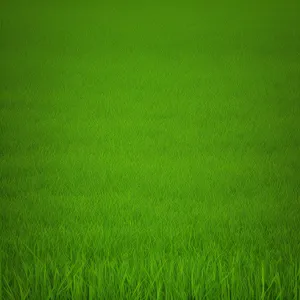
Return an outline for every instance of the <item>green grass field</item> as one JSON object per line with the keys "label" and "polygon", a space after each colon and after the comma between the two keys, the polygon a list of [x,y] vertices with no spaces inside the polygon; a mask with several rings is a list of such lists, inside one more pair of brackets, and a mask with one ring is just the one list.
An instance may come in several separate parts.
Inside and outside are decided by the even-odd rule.
{"label": "green grass field", "polygon": [[295,0],[260,4],[217,6],[193,2],[179,3],[92,3],[39,4],[3,0],[0,5],[0,212],[1,219],[0,300],[89,299],[240,299],[300,299],[300,4]]}

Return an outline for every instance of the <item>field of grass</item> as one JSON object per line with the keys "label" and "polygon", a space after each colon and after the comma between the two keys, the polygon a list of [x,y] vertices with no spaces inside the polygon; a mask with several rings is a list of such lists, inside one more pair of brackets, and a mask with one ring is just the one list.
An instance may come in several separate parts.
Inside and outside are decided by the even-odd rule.
{"label": "field of grass", "polygon": [[29,3],[4,0],[0,6],[0,243],[0,300],[85,299],[300,299],[300,5],[292,0],[249,7],[238,5],[219,7],[191,3],[140,4],[134,3],[79,4]]}

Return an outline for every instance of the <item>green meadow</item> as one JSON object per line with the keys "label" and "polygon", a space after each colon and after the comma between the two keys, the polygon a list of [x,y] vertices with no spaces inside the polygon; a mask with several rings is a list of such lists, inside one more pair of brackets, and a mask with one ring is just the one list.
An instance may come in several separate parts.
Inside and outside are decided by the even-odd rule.
{"label": "green meadow", "polygon": [[295,0],[226,5],[202,4],[195,1],[161,3],[115,2],[32,2],[3,0],[0,4],[0,139],[0,300],[101,299],[180,299],[184,300],[209,299],[300,299],[300,4]]}

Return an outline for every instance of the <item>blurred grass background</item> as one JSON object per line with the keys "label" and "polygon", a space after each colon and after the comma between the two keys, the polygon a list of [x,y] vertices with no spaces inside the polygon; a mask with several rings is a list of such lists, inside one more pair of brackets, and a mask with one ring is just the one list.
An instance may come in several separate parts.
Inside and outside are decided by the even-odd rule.
{"label": "blurred grass background", "polygon": [[136,299],[144,298],[207,299],[299,299],[299,120],[300,45],[299,4],[295,1],[243,4],[231,2],[226,5],[204,4],[189,1],[184,3],[90,2],[85,4],[78,2],[50,3],[3,1],[1,5],[0,54],[0,135],[1,294],[3,299]]}

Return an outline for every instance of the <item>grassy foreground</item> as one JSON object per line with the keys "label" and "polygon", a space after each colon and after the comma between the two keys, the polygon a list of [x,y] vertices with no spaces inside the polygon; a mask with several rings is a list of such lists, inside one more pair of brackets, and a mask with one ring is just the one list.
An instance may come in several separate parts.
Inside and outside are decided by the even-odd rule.
{"label": "grassy foreground", "polygon": [[300,120],[300,41],[299,4],[292,0],[250,7],[234,5],[225,8],[191,3],[149,4],[125,3],[103,4],[30,4],[5,0],[0,6],[0,212],[1,221],[0,299],[191,299],[300,299]]}

